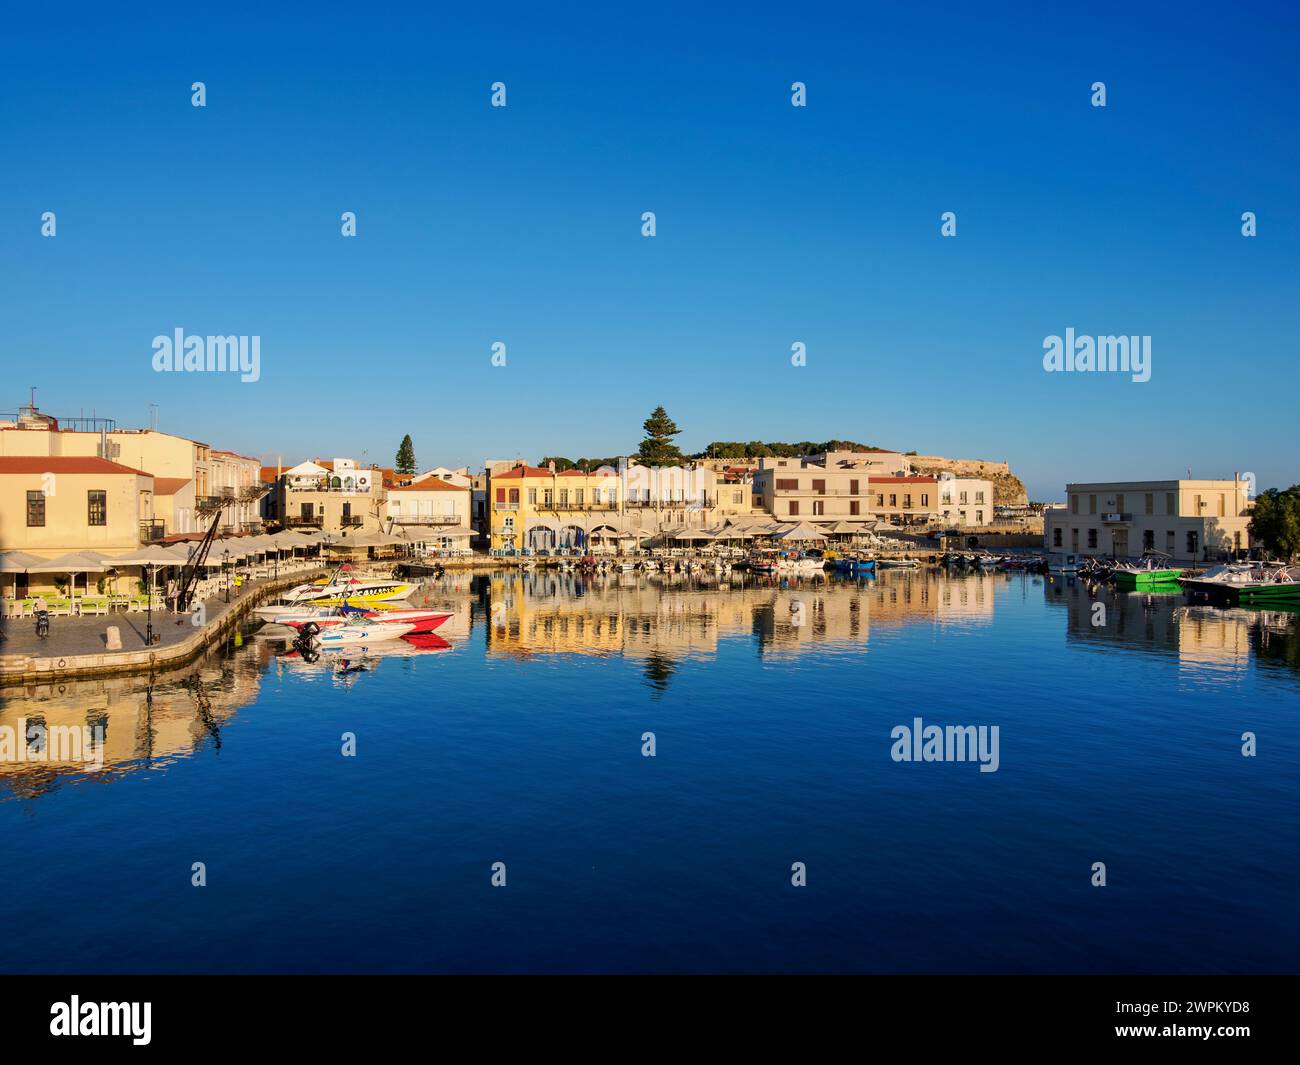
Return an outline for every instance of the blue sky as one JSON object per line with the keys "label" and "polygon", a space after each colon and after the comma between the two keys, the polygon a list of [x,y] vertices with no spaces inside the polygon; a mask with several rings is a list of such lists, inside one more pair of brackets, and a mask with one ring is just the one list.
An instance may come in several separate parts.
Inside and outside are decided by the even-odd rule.
{"label": "blue sky", "polygon": [[[39,406],[57,415],[94,410],[127,426],[146,424],[156,402],[159,427],[266,458],[348,455],[388,464],[408,431],[422,465],[479,465],[486,458],[632,451],[647,411],[664,403],[691,451],[714,439],[855,439],[888,447],[1010,461],[1036,498],[1060,498],[1063,481],[1255,472],[1262,487],[1300,481],[1294,391],[1300,318],[1297,204],[1300,16],[1281,5],[1092,5],[1072,16],[1029,5],[777,5],[721,14],[690,5],[544,7],[508,4],[361,15],[319,4],[282,16],[251,5],[220,16],[57,7],[10,21],[0,44],[0,410],[13,410],[36,384]],[[153,372],[151,339],[175,330],[261,336],[261,381]],[[1042,371],[1043,338],[1072,327],[1080,334],[1151,335],[1152,381]],[[489,107],[492,82],[507,83],[508,107]],[[340,236],[341,212],[357,212],[358,237]],[[957,213],[958,237],[940,237],[941,212]],[[40,236],[41,212],[57,212],[57,237]],[[1257,212],[1259,236],[1242,237],[1240,214]],[[793,81],[807,83],[808,107],[789,105]],[[640,236],[642,211],[657,213],[657,237]],[[206,82],[207,108],[190,106],[193,81]],[[490,366],[492,342],[507,344],[508,366]],[[1107,107],[1092,108],[1090,85],[1106,82]],[[794,341],[807,344],[808,366],[789,365]]]}

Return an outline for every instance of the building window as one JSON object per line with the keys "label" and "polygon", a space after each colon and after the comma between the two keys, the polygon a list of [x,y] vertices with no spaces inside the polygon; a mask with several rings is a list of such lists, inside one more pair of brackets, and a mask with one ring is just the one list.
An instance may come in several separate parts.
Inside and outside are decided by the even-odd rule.
{"label": "building window", "polygon": [[849,512],[851,516],[855,516],[860,515],[860,501],[856,500],[851,500],[849,506]]}
{"label": "building window", "polygon": [[968,492],[963,491],[959,493],[959,505],[964,505],[968,503]]}
{"label": "building window", "polygon": [[503,505],[506,501],[506,489],[499,487],[496,491],[496,502]]}
{"label": "building window", "polygon": [[775,482],[776,491],[798,491],[798,478],[778,478]]}
{"label": "building window", "polygon": [[1063,546],[1062,539],[1062,532],[1061,528],[1057,527],[1053,529],[1053,546],[1058,548]]}
{"label": "building window", "polygon": [[509,502],[514,505],[518,505],[520,501],[520,489],[516,488],[511,488],[509,491]]}
{"label": "building window", "polygon": [[1089,495],[1089,514],[1095,514],[1097,506],[1097,498],[1095,494]]}
{"label": "building window", "polygon": [[563,489],[558,491],[558,504],[560,508],[568,508],[568,489]]}
{"label": "building window", "polygon": [[89,490],[88,494],[88,526],[106,526],[106,492],[101,490]]}
{"label": "building window", "polygon": [[45,527],[45,507],[46,503],[44,491],[27,491],[27,527]]}
{"label": "building window", "polygon": [[574,506],[580,508],[584,506],[584,498],[585,490],[580,488],[574,490]]}
{"label": "building window", "polygon": [[814,500],[812,504],[812,512],[814,516],[819,516],[824,515],[824,500]]}
{"label": "building window", "polygon": [[1166,493],[1165,499],[1166,515],[1174,515],[1178,512],[1174,493]]}
{"label": "building window", "polygon": [[897,494],[890,494],[889,499],[889,506],[892,508],[896,508],[897,504]]}
{"label": "building window", "polygon": [[[1143,535],[1143,546],[1144,550],[1154,550],[1155,538],[1154,530],[1144,530]],[[1152,497],[1148,495],[1148,501]]]}
{"label": "building window", "polygon": [[921,496],[921,507],[929,507],[928,497],[928,493],[923,493]]}
{"label": "building window", "polygon": [[912,509],[912,497],[910,493],[904,494],[904,509]]}
{"label": "building window", "polygon": [[1116,504],[1115,511],[1122,513],[1125,511],[1125,495],[1121,493],[1116,495]]}
{"label": "building window", "polygon": [[975,502],[977,505],[985,503],[985,493],[982,491],[977,491],[976,493]]}
{"label": "building window", "polygon": [[1096,549],[1098,545],[1097,530],[1093,528],[1088,529],[1087,542],[1088,549]]}
{"label": "building window", "polygon": [[976,510],[976,525],[983,525],[983,510]]}
{"label": "building window", "polygon": [[789,506],[789,514],[796,517],[799,513],[799,503],[796,499],[795,501],[790,501]]}
{"label": "building window", "polygon": [[530,506],[536,506],[537,502],[537,488],[529,488],[527,491],[527,501]]}
{"label": "building window", "polygon": [[1218,502],[1218,516],[1222,517],[1226,516],[1226,498],[1224,494],[1220,492]]}
{"label": "building window", "polygon": [[814,493],[824,495],[826,491],[826,483],[824,479],[812,479],[812,490]]}
{"label": "building window", "polygon": [[851,479],[849,483],[849,490],[851,495],[855,495],[859,494],[859,479]]}
{"label": "building window", "polygon": [[876,503],[877,507],[884,507],[884,497],[882,493],[878,493],[876,497]]}
{"label": "building window", "polygon": [[1146,493],[1144,498],[1145,514],[1150,515],[1154,513],[1154,493]]}

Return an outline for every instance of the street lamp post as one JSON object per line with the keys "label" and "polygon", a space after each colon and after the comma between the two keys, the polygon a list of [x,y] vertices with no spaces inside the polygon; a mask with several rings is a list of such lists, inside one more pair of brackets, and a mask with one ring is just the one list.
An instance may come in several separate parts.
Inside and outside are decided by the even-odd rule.
{"label": "street lamp post", "polygon": [[228,605],[230,601],[230,575],[228,567],[229,553],[229,549],[223,549],[222,555],[223,561],[223,572],[225,576],[225,601]]}
{"label": "street lamp post", "polygon": [[155,583],[155,575],[156,571],[155,567],[149,566],[149,579],[147,591],[147,604],[148,618],[146,632],[146,646],[152,646],[154,641],[152,618],[152,608],[153,590]]}

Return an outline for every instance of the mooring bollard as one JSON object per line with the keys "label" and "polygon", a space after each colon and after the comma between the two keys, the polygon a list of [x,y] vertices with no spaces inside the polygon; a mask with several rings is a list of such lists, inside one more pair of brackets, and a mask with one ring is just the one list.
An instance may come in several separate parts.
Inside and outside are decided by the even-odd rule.
{"label": "mooring bollard", "polygon": [[118,626],[109,626],[106,631],[106,650],[111,651],[120,651],[122,648],[120,629]]}

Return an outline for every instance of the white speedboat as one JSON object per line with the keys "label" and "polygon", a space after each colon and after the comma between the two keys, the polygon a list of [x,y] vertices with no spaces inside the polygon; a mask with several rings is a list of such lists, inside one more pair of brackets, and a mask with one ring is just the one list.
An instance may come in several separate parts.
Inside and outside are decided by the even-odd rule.
{"label": "white speedboat", "polygon": [[1079,572],[1079,563],[1076,555],[1070,554],[1062,556],[1049,556],[1048,569],[1052,575],[1073,576]]}
{"label": "white speedboat", "polygon": [[372,644],[397,639],[412,631],[415,626],[409,623],[376,624],[371,623],[362,625],[344,625],[331,627],[308,635],[309,626],[301,630],[302,638],[323,649],[338,647],[362,647]]}

